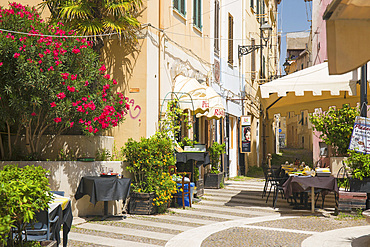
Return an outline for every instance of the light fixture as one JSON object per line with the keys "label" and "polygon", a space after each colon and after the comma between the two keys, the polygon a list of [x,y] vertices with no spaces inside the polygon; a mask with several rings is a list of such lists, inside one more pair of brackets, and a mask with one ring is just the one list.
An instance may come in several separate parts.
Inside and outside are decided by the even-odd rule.
{"label": "light fixture", "polygon": [[263,47],[263,46],[267,46],[267,43],[270,38],[272,30],[271,24],[270,26],[268,23],[269,22],[266,22],[260,26],[260,32],[261,38],[265,43],[266,44],[262,45],[262,41],[260,45],[239,45],[238,48],[238,53],[239,57],[246,55],[258,49]]}

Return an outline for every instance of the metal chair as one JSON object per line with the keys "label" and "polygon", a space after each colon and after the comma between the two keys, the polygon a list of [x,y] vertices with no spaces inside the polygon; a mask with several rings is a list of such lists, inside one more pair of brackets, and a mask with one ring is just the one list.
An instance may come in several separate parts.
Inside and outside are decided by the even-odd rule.
{"label": "metal chair", "polygon": [[[22,233],[22,239],[26,240],[27,241],[38,241],[51,240],[56,239],[56,238],[55,234],[59,234],[58,231],[61,230],[56,228],[58,223],[59,217],[57,213],[52,220],[51,218],[50,220],[48,210],[42,210],[44,211],[37,212],[35,215],[36,222],[34,223],[27,223],[27,225]],[[12,229],[13,235],[14,238],[18,235],[17,231],[18,231],[17,227]]]}
{"label": "metal chair", "polygon": [[281,170],[277,169],[269,168],[268,171],[271,174],[270,181],[271,184],[269,192],[267,196],[266,203],[268,202],[269,197],[271,193],[272,187],[273,189],[273,208],[275,208],[276,207],[277,199],[279,191],[281,192],[281,195],[283,199],[285,197],[283,188],[282,186],[287,179],[286,177],[280,175]]}

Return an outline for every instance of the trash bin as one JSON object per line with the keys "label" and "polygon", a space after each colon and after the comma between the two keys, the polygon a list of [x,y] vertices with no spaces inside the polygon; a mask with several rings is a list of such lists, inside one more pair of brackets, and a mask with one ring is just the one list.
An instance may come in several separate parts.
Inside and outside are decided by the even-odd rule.
{"label": "trash bin", "polygon": [[[177,183],[177,189],[178,191],[176,195],[180,197],[177,198],[177,202],[179,206],[184,206],[182,205],[182,201],[181,194],[183,194],[179,191],[182,187],[182,185],[181,183]],[[191,202],[193,202],[194,195],[194,191],[195,183],[191,182],[190,185]],[[185,206],[190,206],[189,200],[189,196],[187,193],[184,197],[184,200]],[[189,191],[188,184],[185,184],[184,187],[185,192],[187,192]]]}

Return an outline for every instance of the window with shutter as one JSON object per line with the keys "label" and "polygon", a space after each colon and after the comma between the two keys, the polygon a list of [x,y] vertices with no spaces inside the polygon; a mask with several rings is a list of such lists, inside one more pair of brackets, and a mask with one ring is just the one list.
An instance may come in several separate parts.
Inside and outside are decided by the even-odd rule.
{"label": "window with shutter", "polygon": [[228,63],[232,65],[233,63],[233,16],[229,14],[228,23]]}
{"label": "window with shutter", "polygon": [[186,15],[186,0],[173,0],[173,8],[180,14],[184,16]]}
{"label": "window with shutter", "polygon": [[197,27],[198,29],[202,29],[201,16],[201,0],[193,0],[193,25]]}
{"label": "window with shutter", "polygon": [[214,49],[215,53],[219,54],[219,10],[220,12],[219,0],[215,0],[215,4],[214,9],[215,9],[214,24]]}

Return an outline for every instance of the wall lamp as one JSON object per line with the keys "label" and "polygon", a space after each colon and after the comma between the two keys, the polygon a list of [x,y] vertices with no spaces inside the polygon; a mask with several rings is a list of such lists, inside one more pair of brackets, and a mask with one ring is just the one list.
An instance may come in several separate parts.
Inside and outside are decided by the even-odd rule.
{"label": "wall lamp", "polygon": [[[258,45],[238,45],[238,56],[241,57],[241,56],[249,54],[254,51],[265,46],[267,46],[267,43],[270,38],[272,30],[272,28],[268,23],[268,22],[263,23],[265,24],[260,25],[260,31],[261,43]],[[264,45],[262,43],[262,39],[265,43]],[[265,32],[267,32],[267,36],[265,36]]]}

